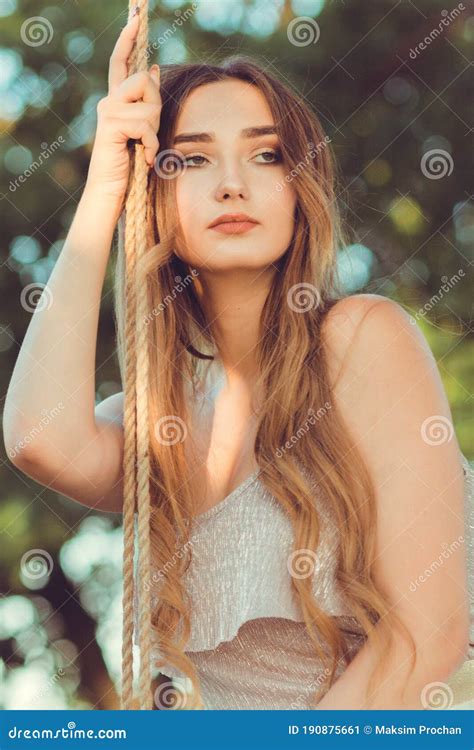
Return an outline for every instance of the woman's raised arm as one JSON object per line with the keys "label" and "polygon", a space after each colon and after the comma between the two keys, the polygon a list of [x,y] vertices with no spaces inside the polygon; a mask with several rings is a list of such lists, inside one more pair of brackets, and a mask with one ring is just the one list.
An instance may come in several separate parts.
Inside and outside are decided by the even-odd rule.
{"label": "woman's raised arm", "polygon": [[138,17],[134,17],[122,31],[110,60],[109,94],[98,103],[98,125],[86,184],[61,253],[33,313],[16,362],[7,393],[3,415],[4,444],[10,460],[21,470],[38,481],[82,502],[106,510],[118,510],[122,454],[121,427],[117,422],[117,408],[120,398],[95,408],[95,363],[98,323],[102,290],[115,227],[122,210],[128,180],[130,156],[127,145],[129,138],[142,139],[148,164],[152,165],[159,146],[157,136],[161,111],[159,76],[155,66],[148,72],[137,73],[127,78],[127,63],[138,28]]}

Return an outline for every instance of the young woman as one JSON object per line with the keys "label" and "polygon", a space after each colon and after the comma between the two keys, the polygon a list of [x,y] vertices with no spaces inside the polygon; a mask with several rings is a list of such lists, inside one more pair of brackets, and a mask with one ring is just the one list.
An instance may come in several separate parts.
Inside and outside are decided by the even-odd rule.
{"label": "young woman", "polygon": [[[432,353],[412,318],[396,303],[377,294],[342,295],[336,279],[336,252],[345,240],[338,209],[332,152],[319,120],[300,97],[248,58],[229,58],[219,65],[177,65],[128,76],[127,64],[140,21],[136,15],[122,31],[110,61],[109,94],[99,103],[97,132],[87,180],[72,226],[48,284],[51,304],[38,306],[27,331],[9,388],[4,419],[6,446],[13,445],[60,399],[64,406],[38,437],[15,455],[15,464],[28,475],[87,506],[104,511],[121,511],[123,490],[123,393],[116,394],[95,406],[95,350],[100,299],[114,229],[121,215],[129,176],[128,139],[141,140],[150,167],[147,192],[149,246],[140,289],[147,296],[150,363],[149,390],[152,505],[151,528],[153,576],[139,585],[152,587],[153,664],[175,679],[170,685],[178,699],[186,678],[192,705],[207,708],[429,708],[430,692],[449,678],[468,656],[469,628],[465,543],[466,466],[452,427],[450,409]],[[124,361],[123,251],[116,268],[116,311],[120,367]],[[423,574],[449,545],[450,552],[430,577]],[[159,688],[155,702],[160,709],[173,702]]]}

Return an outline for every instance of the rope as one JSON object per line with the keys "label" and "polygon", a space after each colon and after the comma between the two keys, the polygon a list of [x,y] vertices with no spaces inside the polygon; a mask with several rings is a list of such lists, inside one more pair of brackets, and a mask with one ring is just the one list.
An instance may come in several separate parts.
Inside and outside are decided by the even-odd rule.
{"label": "rope", "polygon": [[[148,169],[142,142],[134,142],[131,152],[130,176],[125,205],[125,297],[124,452],[123,466],[124,482],[123,509],[123,594],[122,679],[121,710],[133,709],[133,644],[135,576],[134,569],[135,534],[135,513],[138,509],[138,579],[142,584],[138,592],[140,665],[139,698],[140,709],[153,709],[153,699],[151,679],[151,626],[150,617],[151,601],[150,586],[144,584],[150,580],[150,472],[148,406],[148,373],[149,365],[146,321],[147,309],[147,295],[137,288],[137,268],[146,251],[146,200]],[[148,42],[148,0],[142,0],[138,3],[129,0],[129,15],[135,6],[139,6],[140,18],[139,31],[129,63],[128,75],[148,69],[146,54]]]}

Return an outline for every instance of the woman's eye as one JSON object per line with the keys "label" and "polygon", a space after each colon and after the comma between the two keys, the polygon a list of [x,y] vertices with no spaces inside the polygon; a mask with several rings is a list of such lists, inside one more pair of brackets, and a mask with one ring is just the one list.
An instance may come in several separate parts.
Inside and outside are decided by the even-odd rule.
{"label": "woman's eye", "polygon": [[[207,161],[206,157],[205,157],[201,155],[190,155],[185,157],[184,156],[183,162],[188,166],[194,167],[196,166],[200,166],[203,162],[204,161]],[[203,161],[196,163],[190,163],[194,160],[200,160],[198,159],[203,160]]]}
{"label": "woman's eye", "polygon": [[[280,150],[267,150],[256,155],[254,158],[261,157],[264,159],[261,163],[270,164],[282,162],[282,156]],[[185,156],[182,161],[187,167],[199,167],[209,160],[202,155],[198,154]]]}
{"label": "woman's eye", "polygon": [[272,159],[270,160],[265,159],[264,162],[268,164],[280,162],[282,158],[281,156],[281,152],[277,150],[278,151],[272,151],[268,150],[257,154],[255,158],[260,157],[266,157],[268,156]]}

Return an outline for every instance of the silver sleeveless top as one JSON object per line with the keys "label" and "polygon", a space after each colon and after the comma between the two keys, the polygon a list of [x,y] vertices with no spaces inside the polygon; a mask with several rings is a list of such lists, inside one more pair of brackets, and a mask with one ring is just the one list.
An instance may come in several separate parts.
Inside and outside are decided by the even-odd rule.
{"label": "silver sleeveless top", "polygon": [[[308,549],[293,553],[293,528],[285,511],[260,481],[258,469],[219,503],[195,517],[191,528],[192,562],[183,579],[191,604],[191,635],[184,650],[198,670],[205,709],[314,709],[314,692],[328,676],[307,631],[302,612],[291,587],[291,576],[308,577],[314,570],[313,592],[319,606],[336,621],[345,637],[349,663],[366,640],[364,634],[347,605],[335,577],[340,532],[315,488],[314,494],[322,525],[318,555]],[[472,500],[472,474],[467,459],[462,455],[465,481],[466,536],[470,559],[469,581],[471,604],[471,647],[465,658],[474,658],[474,586],[472,578],[474,508]],[[189,691],[192,683],[171,664],[161,667],[160,672],[173,679],[173,685]],[[152,604],[157,602],[158,584],[152,584]],[[162,657],[156,644],[152,650],[152,662]],[[138,645],[138,620],[135,601],[135,641]],[[343,659],[337,670],[336,678],[346,669]]]}

